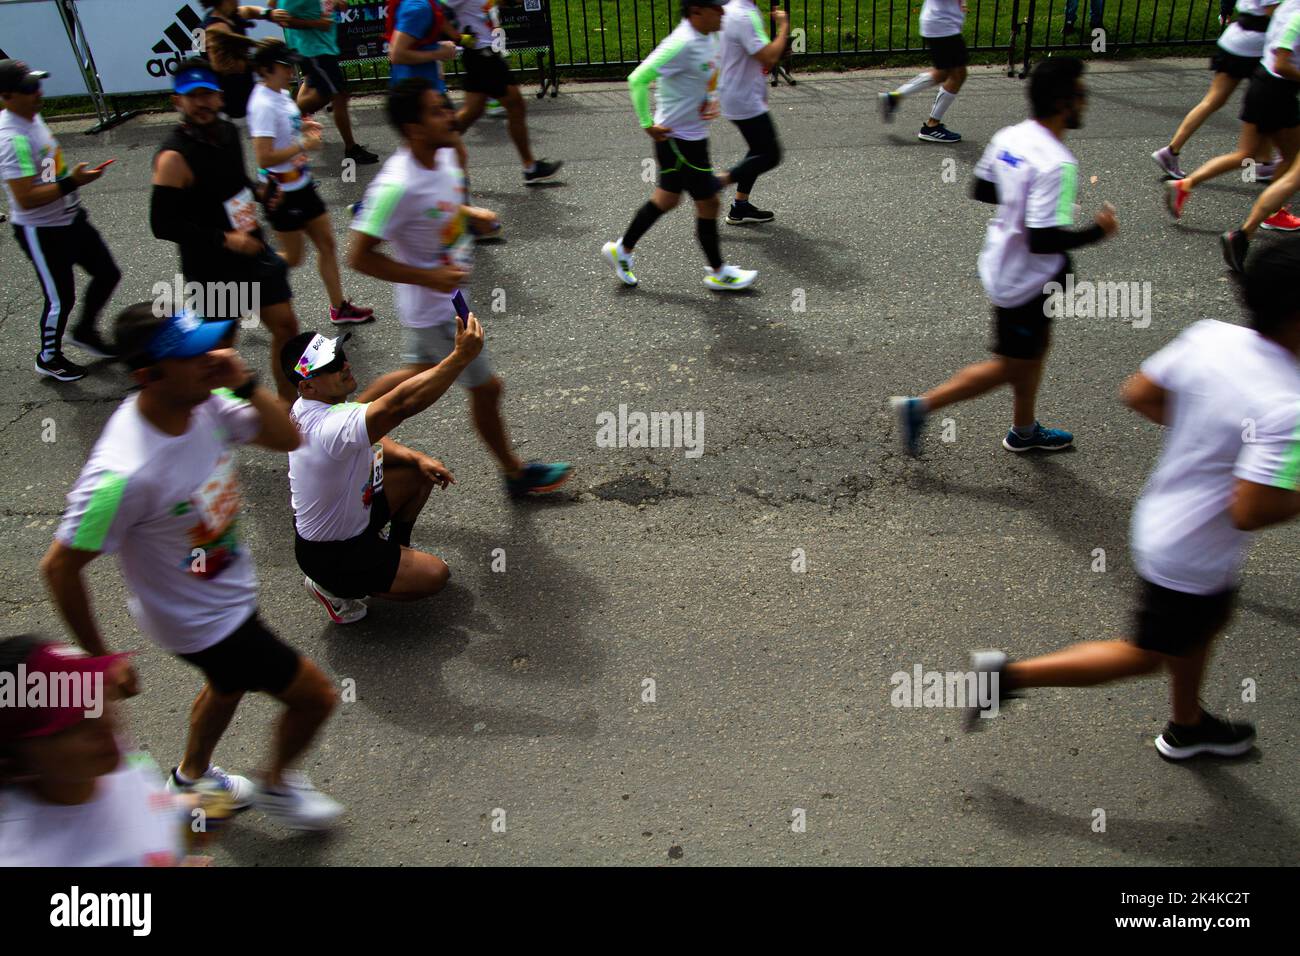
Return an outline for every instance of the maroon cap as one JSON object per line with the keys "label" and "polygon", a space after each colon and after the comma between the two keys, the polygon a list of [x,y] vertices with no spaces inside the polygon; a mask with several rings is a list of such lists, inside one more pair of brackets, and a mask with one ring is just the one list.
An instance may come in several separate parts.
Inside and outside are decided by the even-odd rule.
{"label": "maroon cap", "polygon": [[120,654],[92,657],[76,647],[59,643],[39,643],[16,668],[0,671],[0,741],[48,736],[60,732],[88,716],[97,716],[96,712],[102,713],[107,693],[104,680],[94,680],[94,675],[102,674],[128,654]]}

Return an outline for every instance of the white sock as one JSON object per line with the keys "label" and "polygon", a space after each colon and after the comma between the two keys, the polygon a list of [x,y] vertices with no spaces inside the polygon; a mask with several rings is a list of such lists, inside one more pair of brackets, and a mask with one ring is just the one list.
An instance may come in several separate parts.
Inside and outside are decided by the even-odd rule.
{"label": "white sock", "polygon": [[936,84],[931,71],[926,70],[915,77],[894,91],[897,96],[906,96],[910,94],[927,88]]}
{"label": "white sock", "polygon": [[957,95],[941,88],[937,94],[931,114],[931,118],[941,121],[947,110],[955,100]]}

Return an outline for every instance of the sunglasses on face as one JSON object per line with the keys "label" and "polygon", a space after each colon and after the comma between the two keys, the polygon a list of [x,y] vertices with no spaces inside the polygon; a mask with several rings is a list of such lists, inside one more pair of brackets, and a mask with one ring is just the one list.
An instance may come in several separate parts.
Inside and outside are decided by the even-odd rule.
{"label": "sunglasses on face", "polygon": [[327,365],[317,369],[307,376],[305,380],[311,380],[322,376],[336,373],[342,371],[347,362],[346,357],[341,348],[337,350],[335,358]]}

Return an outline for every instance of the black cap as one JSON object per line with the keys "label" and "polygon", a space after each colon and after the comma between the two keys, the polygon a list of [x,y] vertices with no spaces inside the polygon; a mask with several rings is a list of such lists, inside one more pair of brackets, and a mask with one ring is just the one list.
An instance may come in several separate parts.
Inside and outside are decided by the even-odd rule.
{"label": "black cap", "polygon": [[22,87],[33,84],[38,85],[40,81],[48,77],[49,72],[32,70],[25,62],[14,59],[2,59],[0,63],[0,94],[10,93],[22,91]]}
{"label": "black cap", "polygon": [[255,69],[265,69],[275,64],[295,66],[301,63],[303,58],[280,40],[270,40],[261,42],[251,57]]}

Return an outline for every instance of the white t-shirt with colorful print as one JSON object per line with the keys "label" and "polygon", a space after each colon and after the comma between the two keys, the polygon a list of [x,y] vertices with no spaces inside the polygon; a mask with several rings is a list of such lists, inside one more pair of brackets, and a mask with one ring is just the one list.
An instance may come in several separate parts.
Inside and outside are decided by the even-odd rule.
{"label": "white t-shirt with colorful print", "polygon": [[290,414],[298,426],[303,440],[297,449],[289,453],[291,495],[297,533],[308,541],[337,541],[350,539],[364,532],[370,523],[372,497],[383,490],[383,446],[369,441],[366,423],[367,404],[352,402],[331,404],[299,397]]}
{"label": "white t-shirt with colorful print", "polygon": [[[350,228],[390,243],[394,259],[412,267],[431,268],[454,265],[467,270],[473,265],[473,237],[464,208],[467,198],[464,175],[451,148],[438,149],[434,169],[425,168],[404,145],[389,158],[367,190],[361,209]],[[443,293],[422,285],[394,284],[394,298],[400,324],[417,329],[457,321],[451,293]]]}
{"label": "white t-shirt with colorful print", "polygon": [[123,577],[130,594],[128,605],[145,636],[172,653],[194,653],[218,643],[239,627],[257,608],[257,587],[252,560],[239,535],[240,492],[233,446],[250,442],[260,430],[260,416],[253,406],[215,394],[193,410],[187,431],[178,437],[164,434],[147,421],[137,409],[137,395],[129,396],[109,418],[71,492],[56,538],[71,549],[118,554]]}
{"label": "white t-shirt with colorful print", "polygon": [[976,166],[975,175],[996,185],[998,204],[996,214],[990,222],[979,260],[979,275],[992,304],[1005,308],[1018,307],[1044,292],[1044,286],[1058,275],[1067,261],[1063,253],[1039,254],[1029,250],[1028,229],[1073,226],[1077,181],[1077,163],[1071,151],[1038,121],[1030,119],[996,132]]}
{"label": "white t-shirt with colorful print", "polygon": [[29,121],[7,109],[0,112],[0,178],[4,181],[10,219],[14,225],[45,227],[71,225],[81,208],[79,193],[76,189],[47,204],[31,209],[23,209],[15,199],[8,180],[37,177],[38,182],[56,182],[70,175],[61,147],[39,114]]}

